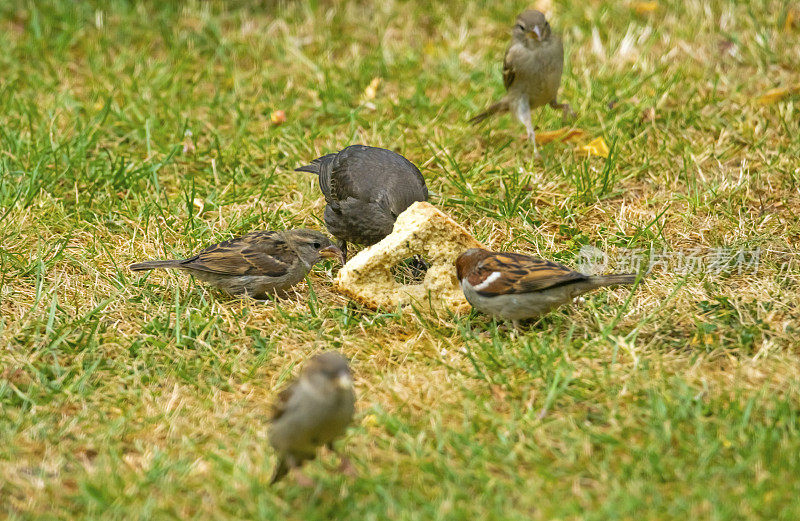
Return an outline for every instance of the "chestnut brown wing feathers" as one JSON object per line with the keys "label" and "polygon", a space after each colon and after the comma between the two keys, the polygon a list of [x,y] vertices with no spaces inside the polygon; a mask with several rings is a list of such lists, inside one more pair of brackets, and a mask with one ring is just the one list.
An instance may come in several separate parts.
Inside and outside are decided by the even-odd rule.
{"label": "chestnut brown wing feathers", "polygon": [[262,231],[249,233],[241,237],[222,242],[211,246],[203,250],[195,256],[182,262],[182,267],[213,273],[228,275],[263,275],[277,277],[285,275],[295,259],[296,255],[276,232]]}
{"label": "chestnut brown wing feathers", "polygon": [[[468,281],[480,294],[488,296],[503,294],[514,294],[534,292],[569,283],[586,280],[587,276],[566,267],[557,263],[525,255],[512,253],[497,253],[479,262],[468,277]],[[486,280],[491,280],[487,285],[481,286]]]}

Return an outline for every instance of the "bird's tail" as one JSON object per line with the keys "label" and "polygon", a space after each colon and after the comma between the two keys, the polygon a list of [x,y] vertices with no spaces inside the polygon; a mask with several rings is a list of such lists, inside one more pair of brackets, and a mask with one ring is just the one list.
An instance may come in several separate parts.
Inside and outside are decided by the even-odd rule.
{"label": "bird's tail", "polygon": [[319,175],[320,172],[323,165],[330,161],[332,161],[336,154],[332,153],[320,157],[314,160],[309,164],[296,168],[295,171],[306,172],[313,173]]}
{"label": "bird's tail", "polygon": [[616,285],[627,285],[632,284],[636,281],[637,274],[610,274],[608,275],[598,275],[589,277],[588,281],[593,288]]}
{"label": "bird's tail", "polygon": [[494,114],[507,111],[509,107],[507,100],[502,100],[490,106],[484,111],[469,120],[469,124],[478,124]]}
{"label": "bird's tail", "polygon": [[270,482],[270,486],[274,484],[284,477],[289,471],[289,467],[287,463],[285,458],[281,457],[276,468],[272,478]]}
{"label": "bird's tail", "polygon": [[147,261],[133,264],[129,266],[129,269],[133,271],[145,271],[154,269],[165,268],[175,268],[180,266],[180,264],[184,261],[180,260],[158,260],[154,261]]}

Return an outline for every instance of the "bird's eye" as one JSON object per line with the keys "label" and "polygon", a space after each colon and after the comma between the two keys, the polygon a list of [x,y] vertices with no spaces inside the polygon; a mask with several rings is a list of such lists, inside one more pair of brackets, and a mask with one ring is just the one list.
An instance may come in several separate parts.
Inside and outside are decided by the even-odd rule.
{"label": "bird's eye", "polygon": [[315,249],[319,249],[321,246],[322,245],[318,242],[314,242],[313,245],[313,246]]}
{"label": "bird's eye", "polygon": [[515,27],[515,28],[520,30],[523,31],[525,30],[524,26],[521,24],[517,24]]}

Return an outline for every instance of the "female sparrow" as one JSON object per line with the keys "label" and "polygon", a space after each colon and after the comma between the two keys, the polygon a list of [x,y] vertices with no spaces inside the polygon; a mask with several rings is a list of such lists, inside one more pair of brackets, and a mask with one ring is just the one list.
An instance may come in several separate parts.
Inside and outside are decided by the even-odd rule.
{"label": "female sparrow", "polygon": [[[268,434],[270,443],[279,454],[279,461],[271,483],[277,482],[291,470],[300,466],[303,462],[314,458],[319,447],[325,445],[333,451],[333,441],[342,435],[353,419],[355,399],[352,377],[347,359],[337,352],[329,351],[315,356],[307,364],[297,379],[289,384],[279,395]],[[345,458],[341,466],[347,466]]]}
{"label": "female sparrow", "polygon": [[282,294],[305,277],[314,264],[326,258],[335,258],[343,262],[342,252],[323,234],[315,230],[300,229],[281,231],[258,231],[213,245],[186,259],[149,261],[132,264],[129,269],[139,271],[163,268],[174,268],[186,271],[192,275],[233,296],[247,296],[258,299],[265,299],[268,294]]}
{"label": "female sparrow", "polygon": [[564,54],[562,41],[559,35],[553,33],[543,13],[535,10],[526,10],[518,16],[512,32],[512,41],[505,54],[503,64],[503,79],[507,93],[501,100],[470,120],[472,124],[481,122],[493,114],[511,111],[514,115],[525,127],[536,154],[535,132],[531,120],[531,110],[549,103],[552,108],[561,110],[565,119],[575,115],[568,103],[558,103],[557,98],[562,74]]}

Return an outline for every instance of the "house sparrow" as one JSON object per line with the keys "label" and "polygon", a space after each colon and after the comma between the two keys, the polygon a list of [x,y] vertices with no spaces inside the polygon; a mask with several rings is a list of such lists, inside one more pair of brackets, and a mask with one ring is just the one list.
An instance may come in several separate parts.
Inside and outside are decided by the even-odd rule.
{"label": "house sparrow", "polygon": [[324,213],[324,220],[328,231],[340,241],[339,245],[346,259],[347,242],[369,245],[375,244],[391,233],[397,216],[416,201],[427,201],[428,193],[425,181],[418,168],[402,156],[389,150],[361,145],[352,145],[336,153],[326,155],[314,160],[311,164],[299,167],[295,170],[319,175],[319,183],[327,204]]}
{"label": "house sparrow", "polygon": [[[304,461],[314,459],[318,447],[325,445],[333,451],[333,441],[342,435],[353,419],[355,399],[352,378],[347,359],[337,352],[329,351],[315,356],[308,362],[298,378],[289,384],[279,395],[268,434],[270,443],[279,454],[279,461],[270,484],[277,482],[291,470],[300,467]],[[348,466],[347,460],[343,459],[342,467]]]}
{"label": "house sparrow", "polygon": [[506,252],[492,252],[478,248],[471,248],[459,256],[456,261],[457,276],[467,301],[477,310],[501,319],[511,320],[516,328],[519,320],[538,317],[584,293],[600,287],[634,283],[636,274],[585,275],[553,262],[522,254]]}
{"label": "house sparrow", "polygon": [[265,299],[268,294],[281,294],[303,279],[315,264],[325,258],[337,258],[343,263],[343,253],[322,233],[314,230],[300,229],[281,231],[258,231],[213,245],[186,259],[149,261],[132,264],[128,267],[135,272],[160,268],[175,268],[187,271],[194,276],[231,295]]}
{"label": "house sparrow", "polygon": [[512,31],[512,41],[505,54],[503,64],[503,78],[507,93],[501,100],[470,120],[473,124],[481,122],[493,114],[509,111],[526,127],[527,134],[537,155],[534,128],[531,121],[531,110],[547,104],[556,109],[561,109],[564,117],[574,117],[574,113],[568,103],[558,103],[557,97],[561,79],[563,64],[563,47],[560,35],[552,33],[543,13],[535,10],[527,10],[520,14]]}

